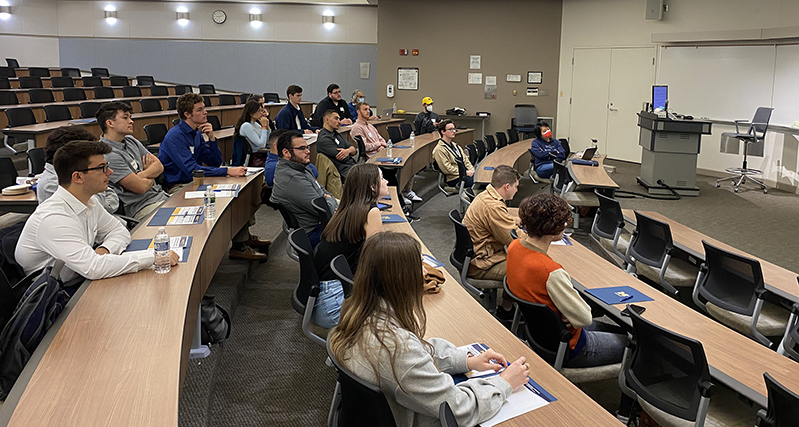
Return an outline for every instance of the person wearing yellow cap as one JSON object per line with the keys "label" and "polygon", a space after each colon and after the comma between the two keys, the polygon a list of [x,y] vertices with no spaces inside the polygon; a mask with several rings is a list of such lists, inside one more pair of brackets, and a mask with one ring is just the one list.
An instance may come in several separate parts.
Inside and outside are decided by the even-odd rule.
{"label": "person wearing yellow cap", "polygon": [[423,98],[422,101],[423,111],[417,115],[414,122],[417,135],[428,133],[431,133],[436,130],[436,124],[440,121],[440,117],[433,110],[433,102],[432,98],[428,96]]}

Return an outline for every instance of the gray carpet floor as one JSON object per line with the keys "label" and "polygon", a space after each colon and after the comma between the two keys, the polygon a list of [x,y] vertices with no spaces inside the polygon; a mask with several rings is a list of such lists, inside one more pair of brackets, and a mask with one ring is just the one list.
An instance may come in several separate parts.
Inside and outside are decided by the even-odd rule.
{"label": "gray carpet floor", "polygon": [[[215,346],[211,357],[190,363],[180,404],[180,426],[324,426],[335,382],[335,372],[324,364],[324,350],[310,342],[300,331],[301,317],[289,306],[291,293],[299,277],[299,265],[285,255],[285,236],[281,235],[279,214],[263,206],[256,215],[258,222],[252,232],[276,240],[271,249],[269,262],[251,265],[245,262],[224,261],[207,292],[217,295],[221,305],[232,309],[233,334],[225,343]],[[715,188],[715,178],[699,176],[700,196],[673,201],[642,199],[620,199],[623,207],[656,211],[722,241],[789,269],[796,270],[797,215],[799,211],[799,196],[771,189],[767,196],[755,189],[733,193],[728,185],[719,189]],[[426,201],[415,206],[415,211],[422,219],[411,224],[434,256],[446,264],[453,275],[458,274],[447,262],[454,243],[453,229],[446,212],[458,208],[458,197],[445,197],[437,190],[435,172],[422,172],[416,179],[415,189]],[[619,393],[614,382],[584,386],[584,391],[610,411],[615,409]],[[624,191],[644,191],[634,182],[641,166],[622,162],[607,161],[616,167],[616,173],[611,175]],[[524,177],[519,193],[510,204],[516,205],[526,196],[546,189]],[[591,218],[585,218],[574,236],[579,240],[587,239]],[[750,409],[740,425],[752,425],[754,418]]]}

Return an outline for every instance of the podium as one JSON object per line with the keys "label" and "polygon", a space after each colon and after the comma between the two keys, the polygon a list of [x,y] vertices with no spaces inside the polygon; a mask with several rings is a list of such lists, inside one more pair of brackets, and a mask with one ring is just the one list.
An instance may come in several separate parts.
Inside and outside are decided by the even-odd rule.
{"label": "podium", "polygon": [[711,133],[711,122],[705,121],[678,119],[669,119],[647,111],[638,112],[639,144],[643,148],[641,168],[641,175],[637,178],[637,182],[648,190],[648,194],[667,195],[673,194],[663,184],[667,185],[681,195],[688,196],[699,196],[699,189],[696,185],[696,174],[697,158],[700,148],[701,136]]}

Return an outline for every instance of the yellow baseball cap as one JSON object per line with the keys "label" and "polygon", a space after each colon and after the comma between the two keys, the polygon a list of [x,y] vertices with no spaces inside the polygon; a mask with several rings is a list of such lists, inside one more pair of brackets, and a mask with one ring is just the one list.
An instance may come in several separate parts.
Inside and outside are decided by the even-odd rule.
{"label": "yellow baseball cap", "polygon": [[422,104],[433,104],[434,102],[431,97],[424,97],[422,100]]}

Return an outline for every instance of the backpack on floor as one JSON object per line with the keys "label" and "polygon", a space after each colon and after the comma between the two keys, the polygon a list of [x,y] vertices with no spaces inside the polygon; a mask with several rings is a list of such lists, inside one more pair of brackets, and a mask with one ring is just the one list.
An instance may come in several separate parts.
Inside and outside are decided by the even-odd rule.
{"label": "backpack on floor", "polygon": [[218,343],[222,342],[230,336],[231,331],[229,315],[225,309],[216,304],[213,296],[203,296],[201,303],[201,343],[204,345]]}

